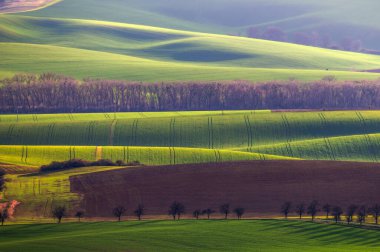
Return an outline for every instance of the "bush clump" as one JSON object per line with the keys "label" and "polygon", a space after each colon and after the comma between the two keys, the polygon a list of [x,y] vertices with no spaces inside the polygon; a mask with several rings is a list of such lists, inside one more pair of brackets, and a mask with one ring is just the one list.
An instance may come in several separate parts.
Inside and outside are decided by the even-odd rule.
{"label": "bush clump", "polygon": [[106,159],[102,159],[97,161],[87,161],[79,159],[74,159],[70,160],[61,162],[54,161],[48,165],[44,165],[40,167],[40,172],[52,172],[66,170],[70,169],[86,167],[95,166],[137,166],[141,165],[139,161],[135,161],[127,163],[121,160],[114,162],[111,160]]}

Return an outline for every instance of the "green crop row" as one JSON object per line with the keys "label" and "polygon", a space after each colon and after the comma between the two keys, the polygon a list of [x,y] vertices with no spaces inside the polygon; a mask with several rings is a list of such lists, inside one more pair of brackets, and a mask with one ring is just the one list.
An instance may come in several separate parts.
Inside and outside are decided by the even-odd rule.
{"label": "green crop row", "polygon": [[134,147],[125,146],[121,147],[107,146],[103,147],[99,146],[0,146],[0,162],[12,164],[37,166],[49,163],[53,161],[63,161],[71,159],[81,159],[90,161],[94,161],[100,159],[109,159],[114,161],[121,160],[128,162],[138,161],[143,164],[150,165],[182,164],[187,163],[203,163],[218,162],[240,160],[256,160],[279,159],[287,159],[289,158],[271,155],[225,150],[215,150],[195,148],[163,147]]}
{"label": "green crop row", "polygon": [[159,117],[162,113],[152,113],[143,117],[131,117],[126,113],[119,117],[102,118],[89,114],[86,120],[86,114],[74,115],[77,119],[73,121],[54,121],[57,116],[51,116],[51,120],[46,119],[40,122],[0,122],[0,145],[60,145],[83,146],[140,146],[179,147],[221,149],[243,148],[247,151],[266,145],[333,137],[379,133],[380,125],[380,111],[310,112],[254,113],[250,111],[245,112],[240,111],[235,113],[200,114],[196,112],[192,114]]}

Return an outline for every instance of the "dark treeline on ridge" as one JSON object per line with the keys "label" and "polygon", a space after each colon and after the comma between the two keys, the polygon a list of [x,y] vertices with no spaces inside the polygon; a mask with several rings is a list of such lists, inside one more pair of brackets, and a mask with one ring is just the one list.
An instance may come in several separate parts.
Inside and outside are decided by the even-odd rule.
{"label": "dark treeline on ridge", "polygon": [[201,110],[246,110],[269,109],[380,109],[380,80],[374,81],[352,81],[338,82],[331,78],[307,83],[296,81],[275,81],[255,84],[243,81],[198,83],[159,83],[155,84],[105,80],[87,80],[79,81],[66,77],[53,74],[44,74],[40,76],[28,75],[17,75],[13,78],[0,81],[0,113],[48,113],[71,112],[96,112],[171,111],[180,110],[184,111]]}

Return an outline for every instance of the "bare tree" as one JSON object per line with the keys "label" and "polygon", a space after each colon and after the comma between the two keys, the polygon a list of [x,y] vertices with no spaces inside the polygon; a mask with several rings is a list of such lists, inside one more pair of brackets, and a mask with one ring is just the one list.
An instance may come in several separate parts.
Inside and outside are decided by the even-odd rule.
{"label": "bare tree", "polygon": [[373,216],[375,220],[375,224],[378,225],[378,221],[380,214],[380,205],[378,204],[376,204],[370,208],[369,211]]}
{"label": "bare tree", "polygon": [[357,211],[357,219],[360,224],[361,225],[366,222],[367,210],[366,206],[362,205],[364,206],[359,207]]}
{"label": "bare tree", "polygon": [[292,203],[290,202],[285,202],[281,207],[281,213],[284,214],[285,219],[287,219],[291,209]]}
{"label": "bare tree", "polygon": [[204,210],[203,209],[202,214],[206,214],[207,215],[207,219],[210,219],[211,214],[215,213],[215,211],[210,208],[208,208]]}
{"label": "bare tree", "polygon": [[193,212],[193,217],[197,219],[198,220],[200,215],[202,214],[202,211],[198,209]]}
{"label": "bare tree", "polygon": [[5,186],[5,173],[4,171],[0,169],[0,192],[2,192],[4,190]]}
{"label": "bare tree", "polygon": [[76,218],[78,218],[78,222],[81,222],[81,218],[85,217],[84,216],[84,211],[77,211],[75,215]]}
{"label": "bare tree", "polygon": [[239,221],[241,219],[245,212],[245,209],[240,207],[234,209],[234,213],[235,213]]}
{"label": "bare tree", "polygon": [[143,205],[141,204],[139,204],[137,208],[134,212],[135,216],[138,217],[139,222],[144,214],[145,210],[145,209]]}
{"label": "bare tree", "polygon": [[126,208],[122,206],[118,206],[114,208],[113,211],[113,215],[118,218],[119,223],[121,221],[121,217],[126,213]]}
{"label": "bare tree", "polygon": [[6,207],[5,207],[2,209],[0,209],[0,217],[1,225],[3,226],[5,221],[9,218],[8,206]]}
{"label": "bare tree", "polygon": [[349,223],[353,221],[353,216],[354,216],[356,211],[358,207],[355,205],[351,205],[347,208],[346,212],[346,216],[347,224],[351,224]]}
{"label": "bare tree", "polygon": [[223,218],[227,219],[230,212],[230,205],[228,204],[224,204],[220,206],[220,213],[222,213],[225,217]]}
{"label": "bare tree", "polygon": [[332,208],[332,216],[334,217],[335,223],[339,223],[337,222],[341,220],[341,216],[343,213],[343,211],[341,207],[337,206],[336,206]]}
{"label": "bare tree", "polygon": [[175,201],[170,205],[169,210],[169,215],[171,215],[175,221],[177,215],[177,219],[180,220],[180,216],[184,213],[185,213],[185,207],[182,203]]}
{"label": "bare tree", "polygon": [[55,219],[57,219],[57,223],[60,224],[63,217],[65,217],[66,212],[66,208],[63,206],[58,206],[53,209],[52,214]]}
{"label": "bare tree", "polygon": [[302,219],[302,216],[305,212],[305,205],[302,203],[300,204],[295,207],[295,211],[299,217],[299,219]]}
{"label": "bare tree", "polygon": [[329,204],[325,204],[325,206],[324,204],[322,208],[323,210],[326,214],[326,219],[329,219],[329,215],[331,211],[331,206]]}
{"label": "bare tree", "polygon": [[312,220],[313,222],[316,216],[319,211],[318,206],[318,202],[316,201],[312,201],[308,207],[307,209],[307,213],[312,217]]}

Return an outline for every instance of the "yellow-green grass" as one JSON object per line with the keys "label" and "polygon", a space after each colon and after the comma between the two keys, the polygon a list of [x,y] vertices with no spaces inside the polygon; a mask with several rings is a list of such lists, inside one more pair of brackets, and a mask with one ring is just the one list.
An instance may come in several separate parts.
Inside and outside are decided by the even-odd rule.
{"label": "yellow-green grass", "polygon": [[198,148],[164,147],[108,146],[15,146],[17,145],[8,146],[0,145],[0,162],[4,163],[28,166],[39,166],[44,164],[48,164],[54,161],[64,161],[72,159],[81,159],[91,161],[95,161],[101,159],[109,159],[113,161],[122,160],[126,162],[138,161],[145,165],[158,165],[175,164],[198,163],[224,162],[228,161],[249,160],[258,160],[291,159],[293,158],[283,157],[272,155],[265,155],[254,153],[225,150],[214,150]]}
{"label": "yellow-green grass", "polygon": [[242,67],[281,69],[288,69],[343,70],[347,71],[358,70],[375,69],[380,67],[380,56],[347,52],[276,42],[231,36],[173,30],[148,26],[91,20],[61,19],[52,19],[6,15],[0,17],[0,32],[5,32],[2,41],[52,45],[100,51],[162,61],[187,62],[192,62],[200,64]]}
{"label": "yellow-green grass", "polygon": [[380,162],[380,134],[364,134],[362,135],[357,135],[306,140],[270,145],[266,145],[252,148],[252,151],[268,154],[277,155],[281,155],[311,160],[325,160],[348,161],[355,161],[376,162]]}
{"label": "yellow-green grass", "polygon": [[65,122],[72,121],[70,122],[83,121],[100,121],[104,120],[106,121],[110,120],[131,119],[154,118],[164,118],[202,116],[230,115],[268,113],[272,112],[269,110],[236,110],[230,111],[184,111],[162,112],[133,112],[101,113],[68,113],[46,114],[0,114],[0,123],[15,123],[20,122],[24,123],[41,122]]}
{"label": "yellow-green grass", "polygon": [[6,76],[0,76],[5,77],[11,73],[36,73],[53,72],[68,75],[79,78],[89,77],[93,78],[114,79],[122,79],[126,80],[154,82],[159,81],[200,81],[223,80],[247,80],[256,81],[279,80],[286,80],[290,78],[294,78],[302,80],[313,80],[320,79],[327,75],[333,75],[341,80],[350,79],[377,79],[380,75],[375,73],[352,72],[346,71],[335,71],[292,69],[272,69],[240,67],[214,66],[199,64],[158,61],[124,55],[61,47],[47,45],[43,45],[16,43],[0,43],[0,52],[2,59],[0,66],[3,70],[0,74],[6,71]]}
{"label": "yellow-green grass", "polygon": [[2,57],[0,67],[6,74],[23,72],[40,73],[49,71],[73,76],[79,78],[87,77],[100,78],[123,79],[139,81],[174,81],[207,80],[250,80],[254,81],[298,79],[303,80],[316,80],[328,75],[333,75],[340,79],[378,79],[380,74],[359,72],[359,70],[380,69],[380,56],[338,51],[312,47],[223,35],[191,32],[130,24],[91,20],[42,18],[13,15],[1,15],[0,20],[0,53]]}
{"label": "yellow-green grass", "polygon": [[69,170],[43,174],[36,173],[35,175],[6,175],[6,189],[3,194],[4,198],[21,202],[21,204],[18,209],[18,213],[21,216],[28,215],[26,216],[45,217],[50,217],[53,207],[59,205],[64,205],[70,210],[75,209],[78,205],[81,198],[80,195],[70,192],[70,183],[69,178],[70,176],[116,169],[120,169],[120,167],[86,167]]}
{"label": "yellow-green grass", "polygon": [[221,161],[256,159],[261,153],[306,159],[369,161],[378,161],[377,144],[380,125],[380,111],[290,112],[247,111],[205,112],[172,112],[89,114],[27,115],[0,115],[0,141],[3,146],[0,150],[0,163],[39,165],[57,160],[65,160],[76,157],[91,160],[106,158],[115,160],[139,161],[146,164],[157,164],[209,162],[218,161],[219,150],[222,154]]}
{"label": "yellow-green grass", "polygon": [[14,120],[17,116],[3,116],[0,125],[0,144],[5,145],[53,145],[76,146],[145,146],[168,147],[181,147],[219,149],[245,148],[247,150],[264,145],[276,144],[330,137],[346,136],[379,133],[380,123],[380,111],[292,112],[271,113],[267,112],[257,113],[253,111],[229,112],[187,112],[178,114],[174,112],[166,113],[147,113],[139,114],[133,113],[109,114],[84,114],[62,115],[33,115],[35,121],[30,121],[31,115],[19,115],[20,121]]}
{"label": "yellow-green grass", "polygon": [[26,249],[32,252],[57,251],[154,251],[163,252],[192,251],[221,251],[300,252],[306,251],[311,252],[375,252],[380,251],[379,231],[343,225],[330,225],[299,221],[271,220],[210,220],[183,220],[178,222],[170,221],[128,221],[119,223],[115,222],[81,223],[67,223],[60,225],[45,224],[23,225],[13,225],[0,229],[0,250],[5,251],[21,251]]}
{"label": "yellow-green grass", "polygon": [[[179,1],[163,0],[153,2],[146,0],[135,1],[131,0],[125,0],[122,5],[118,0],[110,0],[105,3],[101,0],[84,0],[80,1],[66,0],[56,5],[30,14],[36,16],[75,18],[92,18],[95,14],[100,20],[105,20],[144,24],[201,31],[231,33],[244,32],[248,26],[265,27],[271,25],[280,27],[288,31],[327,30],[331,36],[342,39],[345,34],[342,30],[350,29],[355,35],[358,31],[372,28],[377,31],[379,18],[375,15],[378,3],[372,0],[355,1],[348,4],[344,1],[340,0],[324,1],[310,0],[306,2],[299,0],[240,0],[236,2],[225,0],[214,1],[210,0]],[[269,13],[263,14],[264,10]],[[332,34],[335,30],[336,34]]]}

